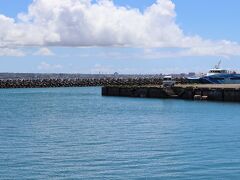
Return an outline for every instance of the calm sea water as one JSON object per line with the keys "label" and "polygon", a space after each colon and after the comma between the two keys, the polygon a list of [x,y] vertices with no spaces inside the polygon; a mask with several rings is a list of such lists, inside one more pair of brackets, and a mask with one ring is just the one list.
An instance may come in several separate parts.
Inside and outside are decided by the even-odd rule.
{"label": "calm sea water", "polygon": [[228,103],[197,102],[176,100],[146,99],[101,97],[101,88],[57,88],[55,89],[14,89],[0,90],[0,179],[209,179],[240,179],[240,105]]}

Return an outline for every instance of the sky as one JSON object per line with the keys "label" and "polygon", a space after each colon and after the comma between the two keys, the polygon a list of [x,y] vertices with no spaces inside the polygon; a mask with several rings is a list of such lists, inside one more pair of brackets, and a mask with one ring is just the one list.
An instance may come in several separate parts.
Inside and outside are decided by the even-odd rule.
{"label": "sky", "polygon": [[240,71],[240,25],[238,21],[240,14],[240,1],[232,0],[203,0],[199,1],[185,0],[113,0],[100,0],[96,1],[84,0],[22,0],[0,0],[0,72],[23,72],[46,73],[112,73],[116,72],[126,74],[132,73],[137,74],[179,73],[196,72],[206,72],[221,60],[223,68]]}

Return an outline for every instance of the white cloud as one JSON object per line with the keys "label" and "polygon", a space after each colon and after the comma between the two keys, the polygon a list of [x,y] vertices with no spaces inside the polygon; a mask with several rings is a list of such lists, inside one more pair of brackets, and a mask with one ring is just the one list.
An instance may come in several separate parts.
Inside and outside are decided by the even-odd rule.
{"label": "white cloud", "polygon": [[138,69],[132,68],[118,68],[110,66],[98,64],[95,64],[93,68],[90,69],[90,72],[93,74],[115,74],[113,73],[117,72],[121,74],[127,74],[129,73],[136,74],[138,73]]}
{"label": "white cloud", "polygon": [[53,56],[54,54],[50,49],[46,48],[40,48],[36,53],[35,51],[34,55],[39,56]]}
{"label": "white cloud", "polygon": [[0,16],[0,48],[6,47],[39,46],[71,46],[82,47],[89,46],[93,47],[98,46],[112,46],[155,48],[179,48],[181,51],[176,54],[176,52],[170,52],[170,55],[177,56],[203,56],[207,55],[214,56],[225,56],[240,55],[240,45],[237,43],[223,40],[219,41],[206,40],[198,36],[189,36],[185,35],[182,29],[176,24],[175,19],[176,15],[175,10],[175,4],[170,0],[158,0],[143,12],[141,12],[137,9],[129,8],[115,5],[112,0],[98,0],[96,4],[88,0],[34,0],[30,6],[27,13],[19,14],[17,20],[1,15]]}
{"label": "white cloud", "polygon": [[0,48],[0,56],[9,56],[16,57],[25,56],[25,53],[20,50],[16,49],[8,48]]}
{"label": "white cloud", "polygon": [[148,49],[144,49],[144,53],[140,55],[144,58],[148,58],[152,59],[165,58],[179,57],[196,56],[218,56],[225,57],[236,56],[240,56],[240,47],[237,43],[226,41],[220,41],[218,42],[207,42],[202,44],[202,45],[190,47],[188,48],[182,48],[171,50],[165,50],[163,51],[158,49],[153,48]]}
{"label": "white cloud", "polygon": [[114,69],[111,67],[104,66],[100,64],[95,64],[93,68],[90,70],[92,74],[103,74],[114,73]]}
{"label": "white cloud", "polygon": [[63,68],[62,65],[58,64],[50,64],[46,62],[40,62],[42,63],[38,66],[38,70],[52,72],[59,70],[61,70]]}

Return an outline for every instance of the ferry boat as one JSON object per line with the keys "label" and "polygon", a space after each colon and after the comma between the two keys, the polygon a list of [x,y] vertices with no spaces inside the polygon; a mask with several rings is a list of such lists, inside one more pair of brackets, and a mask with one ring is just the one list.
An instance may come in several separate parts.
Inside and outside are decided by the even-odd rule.
{"label": "ferry boat", "polygon": [[201,77],[193,78],[188,78],[188,81],[192,83],[195,82],[193,83],[199,82],[197,83],[212,84],[240,84],[240,74],[238,74],[234,71],[230,71],[223,69],[220,68],[221,60],[214,68],[209,70],[209,72]]}

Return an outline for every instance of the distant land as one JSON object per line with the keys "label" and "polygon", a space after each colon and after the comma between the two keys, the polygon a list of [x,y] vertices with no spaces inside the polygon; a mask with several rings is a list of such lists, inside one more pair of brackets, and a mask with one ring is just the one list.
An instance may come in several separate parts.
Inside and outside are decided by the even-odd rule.
{"label": "distant land", "polygon": [[[164,74],[147,74],[143,75],[143,74],[138,75],[130,74],[120,74],[116,73],[112,74],[66,74],[62,73],[58,74],[49,74],[27,73],[0,73],[0,88],[37,88],[60,87],[77,87],[96,86],[123,85],[127,86],[132,85],[130,86],[138,85],[136,86],[147,85],[161,85]],[[185,78],[192,73],[186,74],[181,74],[171,74],[179,83],[183,83]]]}
{"label": "distant land", "polygon": [[[165,74],[120,74],[116,73],[112,74],[76,74],[58,73],[0,73],[0,80],[32,80],[51,79],[96,79],[111,78],[115,78],[119,79],[124,78],[122,79],[129,78],[161,78],[166,75]],[[182,78],[192,76],[196,75],[194,74],[196,73],[192,73],[184,74],[186,73],[182,73],[180,74],[167,74],[167,75],[171,75],[176,78]]]}

